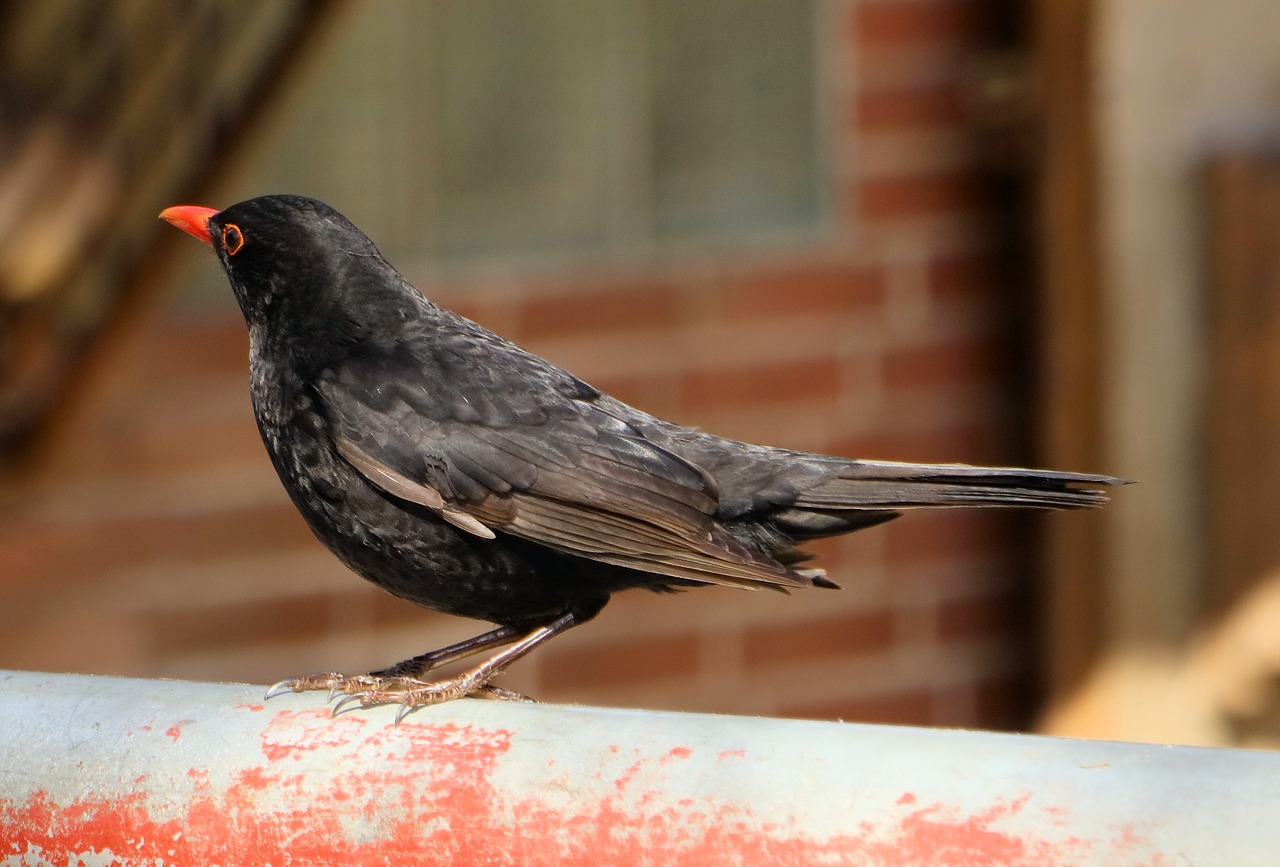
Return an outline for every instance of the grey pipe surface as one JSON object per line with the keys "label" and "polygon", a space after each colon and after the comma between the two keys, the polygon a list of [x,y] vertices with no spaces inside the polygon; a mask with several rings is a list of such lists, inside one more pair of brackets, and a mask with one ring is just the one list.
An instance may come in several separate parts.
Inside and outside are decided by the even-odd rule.
{"label": "grey pipe surface", "polygon": [[1073,740],[992,733],[463,700],[418,711],[392,726],[394,708],[355,709],[332,718],[321,694],[285,695],[264,703],[262,687],[0,671],[0,865],[59,864],[564,864],[1183,865],[1280,865],[1280,753]]}

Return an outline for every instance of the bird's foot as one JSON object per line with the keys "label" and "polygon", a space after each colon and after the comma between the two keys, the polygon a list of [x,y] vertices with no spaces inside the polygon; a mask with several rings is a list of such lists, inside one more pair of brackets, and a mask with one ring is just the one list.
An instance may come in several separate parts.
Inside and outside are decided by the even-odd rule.
{"label": "bird's foot", "polygon": [[335,686],[330,695],[346,694],[334,704],[332,714],[336,715],[349,705],[358,704],[363,707],[387,704],[399,704],[395,719],[398,724],[405,715],[419,707],[438,704],[464,697],[523,702],[534,701],[519,693],[493,686],[476,678],[473,670],[454,677],[435,681],[427,681],[410,677],[383,677],[355,676]]}
{"label": "bird's foot", "polygon": [[267,690],[265,698],[269,699],[287,692],[327,691],[329,701],[342,696],[334,705],[332,712],[335,716],[349,705],[357,703],[362,707],[396,703],[401,706],[396,715],[397,724],[406,714],[419,707],[441,703],[465,696],[493,700],[532,702],[526,695],[484,683],[473,669],[452,678],[432,682],[411,677],[325,673],[284,680],[273,685]]}
{"label": "bird's foot", "polygon": [[[408,713],[419,707],[441,703],[464,697],[523,702],[532,702],[530,698],[515,692],[492,686],[489,682],[513,663],[547,640],[578,622],[574,613],[568,612],[547,625],[538,627],[511,644],[511,640],[515,633],[509,627],[501,627],[477,638],[403,662],[393,668],[362,675],[321,674],[285,680],[269,687],[266,699],[288,692],[328,690],[330,700],[342,694],[332,709],[335,715],[349,704],[357,703],[363,707],[395,703],[400,705],[395,717],[396,724]],[[423,678],[424,674],[437,666],[475,653],[483,649],[502,644],[512,645],[475,666],[452,677],[431,681]]]}

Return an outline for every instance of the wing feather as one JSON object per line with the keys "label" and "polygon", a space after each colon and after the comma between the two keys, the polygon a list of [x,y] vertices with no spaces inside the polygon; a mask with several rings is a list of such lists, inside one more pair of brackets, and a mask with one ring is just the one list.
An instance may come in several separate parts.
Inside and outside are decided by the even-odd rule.
{"label": "wing feather", "polygon": [[[424,506],[463,531],[491,540],[502,532],[596,561],[685,580],[749,588],[803,586],[810,582],[771,558],[750,549],[714,520],[719,498],[714,481],[704,470],[650,441],[584,400],[541,389],[503,395],[495,392],[478,399],[431,399],[422,391],[398,396],[384,385],[392,378],[337,370],[320,379],[317,390],[331,424],[337,450],[365,479],[390,495]],[[375,398],[364,396],[359,383],[383,383]]]}

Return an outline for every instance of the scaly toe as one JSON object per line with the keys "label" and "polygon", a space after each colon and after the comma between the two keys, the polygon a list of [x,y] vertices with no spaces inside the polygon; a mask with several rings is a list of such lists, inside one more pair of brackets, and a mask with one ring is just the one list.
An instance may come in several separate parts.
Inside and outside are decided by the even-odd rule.
{"label": "scaly toe", "polygon": [[491,686],[486,683],[477,683],[465,673],[459,677],[428,683],[419,681],[417,687],[405,691],[399,698],[400,706],[397,710],[395,720],[396,725],[408,714],[421,707],[440,704],[464,697],[472,697],[499,700],[530,702],[528,698],[518,693]]}
{"label": "scaly toe", "polygon": [[535,699],[520,693],[486,684],[469,693],[469,697],[482,699],[528,703],[536,703]]}
{"label": "scaly toe", "polygon": [[334,673],[324,673],[302,677],[285,679],[270,686],[265,693],[264,701],[288,692],[302,693],[300,692],[331,689],[334,683],[343,679],[342,675]]}
{"label": "scaly toe", "polygon": [[357,676],[335,686],[335,692],[347,694],[333,705],[332,714],[336,716],[347,706],[358,703],[362,708],[405,701],[406,696],[430,687],[430,683],[406,677],[389,677]]}
{"label": "scaly toe", "polygon": [[343,676],[336,679],[330,684],[327,700],[331,702],[339,695],[352,696],[358,696],[365,692],[381,688],[387,679],[371,674],[366,675],[357,675]]}

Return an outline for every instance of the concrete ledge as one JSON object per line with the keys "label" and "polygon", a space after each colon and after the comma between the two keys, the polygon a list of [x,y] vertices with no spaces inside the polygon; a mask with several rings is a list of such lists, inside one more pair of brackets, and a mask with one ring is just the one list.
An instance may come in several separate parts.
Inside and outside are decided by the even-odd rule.
{"label": "concrete ledge", "polygon": [[1280,842],[1280,754],[1071,740],[989,733],[505,703],[466,700],[416,712],[396,727],[392,708],[357,709],[332,719],[321,695],[286,695],[264,704],[260,687],[0,671],[0,864],[373,864],[664,865],[668,864],[1275,865]]}

